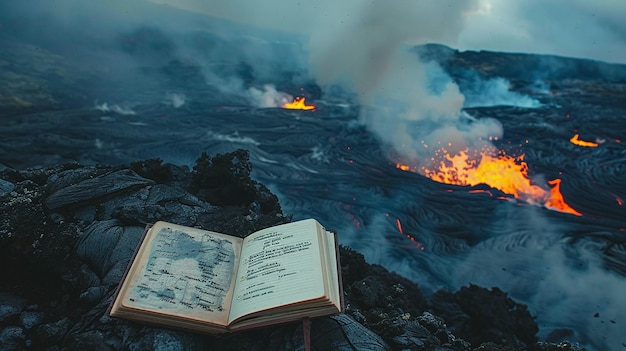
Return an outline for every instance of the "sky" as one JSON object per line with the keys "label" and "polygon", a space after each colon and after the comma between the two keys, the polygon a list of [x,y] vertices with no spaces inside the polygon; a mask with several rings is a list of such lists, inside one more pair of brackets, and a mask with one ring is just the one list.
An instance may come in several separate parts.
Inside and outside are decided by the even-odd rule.
{"label": "sky", "polygon": [[[250,0],[209,1],[203,0],[151,0],[160,3],[164,3],[189,10],[208,14],[262,27],[313,35],[320,31],[328,31],[331,27],[336,33],[353,25],[373,3],[386,3],[406,7],[408,15],[425,7],[447,7],[455,11],[462,5],[464,15],[454,23],[433,17],[433,31],[450,32],[449,28],[454,28],[454,35],[428,37],[427,35],[416,35],[420,38],[415,43],[431,40],[462,50],[484,50],[549,54],[593,59],[626,64],[626,1],[618,0],[432,0],[425,1],[415,0],[318,0],[314,1],[282,0],[254,1]],[[415,22],[424,21],[424,16],[417,15]],[[425,28],[417,25],[416,30]]]}

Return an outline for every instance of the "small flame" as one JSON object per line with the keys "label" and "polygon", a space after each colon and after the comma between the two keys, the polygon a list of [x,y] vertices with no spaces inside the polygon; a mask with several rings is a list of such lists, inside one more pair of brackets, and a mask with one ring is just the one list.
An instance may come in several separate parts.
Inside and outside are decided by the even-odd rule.
{"label": "small flame", "polygon": [[294,102],[284,104],[282,107],[288,109],[312,110],[314,110],[316,106],[312,105],[306,105],[305,102],[305,98],[303,97],[297,97],[292,101]]}
{"label": "small flame", "polygon": [[396,219],[396,223],[399,231],[400,233],[404,234],[404,231],[403,231],[401,223],[399,219]]}
{"label": "small flame", "polygon": [[579,138],[579,134],[575,134],[570,140],[570,142],[576,145],[584,147],[598,147],[598,143],[581,140]]}
{"label": "small flame", "polygon": [[423,244],[410,234],[404,232],[400,219],[396,219],[396,223],[398,230],[401,234],[406,235],[406,238],[410,240],[412,242],[411,247],[416,248],[422,251],[425,251],[425,248]]}
{"label": "small flame", "polygon": [[619,206],[621,206],[625,203],[624,202],[621,198],[616,196],[616,201]]}
{"label": "small flame", "polygon": [[396,168],[401,169],[403,171],[409,171],[410,169],[411,168],[407,165],[401,164],[402,163],[397,163],[396,166]]}
{"label": "small flame", "polygon": [[565,201],[560,191],[560,187],[561,179],[556,178],[547,182],[553,187],[550,189],[550,195],[545,203],[546,207],[558,210],[559,211],[572,214],[579,216],[582,216],[582,214],[570,207]]}
{"label": "small flame", "polygon": [[[523,161],[524,155],[515,158],[507,155],[501,150],[497,156],[490,155],[485,152],[480,152],[476,157],[471,157],[467,149],[462,151],[455,155],[449,154],[444,148],[437,154],[444,157],[438,163],[433,157],[433,168],[422,167],[421,171],[427,177],[440,183],[473,186],[484,184],[512,195],[516,198],[531,203],[542,204],[551,209],[580,216],[581,214],[569,206],[564,200],[560,190],[560,178],[548,182],[553,187],[548,191],[537,185],[533,184],[528,175],[528,165]],[[410,170],[409,166],[398,163],[396,167],[402,170]]]}

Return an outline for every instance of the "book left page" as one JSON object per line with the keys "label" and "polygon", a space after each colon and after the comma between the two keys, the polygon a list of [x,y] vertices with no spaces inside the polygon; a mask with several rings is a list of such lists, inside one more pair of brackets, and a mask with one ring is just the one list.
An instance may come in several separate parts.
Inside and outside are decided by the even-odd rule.
{"label": "book left page", "polygon": [[222,325],[227,324],[230,305],[232,298],[237,267],[243,239],[227,235],[158,221],[148,233],[121,289],[123,307],[150,312],[151,315],[164,314],[180,318],[191,319]]}

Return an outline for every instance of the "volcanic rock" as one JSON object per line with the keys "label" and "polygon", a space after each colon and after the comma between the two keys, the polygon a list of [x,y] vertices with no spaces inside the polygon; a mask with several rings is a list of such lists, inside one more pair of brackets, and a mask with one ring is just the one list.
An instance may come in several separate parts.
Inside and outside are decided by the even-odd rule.
{"label": "volcanic rock", "polygon": [[[513,80],[528,80],[528,72],[543,72],[543,78],[548,76],[555,80],[570,80],[574,79],[588,81],[602,80],[612,82],[626,82],[626,72],[622,64],[615,64],[586,59],[570,58],[551,55],[544,55],[521,53],[511,53],[503,54],[499,52],[466,50],[462,52],[440,44],[426,44],[415,47],[415,50],[423,60],[428,61],[434,60],[438,62],[450,73],[456,77],[464,70],[470,69],[475,70],[483,77],[507,77]],[[559,69],[554,69],[555,65]]]}
{"label": "volcanic rock", "polygon": [[506,293],[497,288],[489,290],[475,285],[471,285],[462,288],[454,294],[444,291],[440,291],[433,295],[430,301],[432,310],[450,323],[451,330],[457,335],[475,345],[496,340],[503,345],[515,347],[522,347],[527,348],[536,343],[536,335],[538,328],[526,306],[517,303],[508,297]]}
{"label": "volcanic rock", "polygon": [[[213,156],[201,155],[193,171],[154,159],[121,166],[84,166],[69,164],[19,171],[7,169],[0,173],[5,192],[0,194],[0,209],[5,215],[0,223],[0,259],[4,269],[0,277],[0,340],[4,350],[21,349],[117,350],[122,349],[145,349],[288,350],[304,348],[302,323],[293,323],[216,337],[147,326],[109,317],[106,311],[146,225],[158,219],[243,236],[262,228],[289,222],[291,217],[283,214],[277,197],[265,187],[250,178],[251,165],[247,151],[239,150],[233,153]],[[416,284],[380,266],[367,263],[361,254],[347,247],[340,247],[340,254],[346,304],[346,313],[312,320],[311,326],[312,347],[321,350],[468,350],[483,345],[481,349],[506,350],[522,346],[547,348],[535,343],[536,324],[524,306],[515,303],[498,289],[488,290],[473,286],[456,293],[437,293],[429,302]]]}

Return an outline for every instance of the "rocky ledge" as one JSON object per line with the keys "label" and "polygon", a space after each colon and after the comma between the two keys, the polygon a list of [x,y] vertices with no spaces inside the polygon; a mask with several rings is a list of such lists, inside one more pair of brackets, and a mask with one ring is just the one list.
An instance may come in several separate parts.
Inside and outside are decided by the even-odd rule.
{"label": "rocky ledge", "polygon": [[[221,336],[211,336],[153,327],[108,317],[106,310],[147,223],[163,220],[244,237],[255,230],[291,221],[290,216],[283,214],[277,197],[265,187],[250,178],[251,166],[247,151],[239,150],[225,155],[201,155],[193,169],[163,163],[157,159],[141,161],[122,166],[84,166],[77,164],[63,164],[52,167],[24,170],[0,169],[0,259],[3,267],[0,280],[0,350],[28,349],[37,350],[140,350],[144,349],[167,350],[304,350],[302,324],[294,323]],[[553,344],[536,341],[537,325],[525,306],[514,302],[501,290],[470,286],[454,293],[441,291],[426,299],[416,284],[380,266],[367,263],[361,254],[343,246],[340,252],[346,304],[346,313],[312,320],[311,343],[315,350],[579,350],[568,343]]]}

